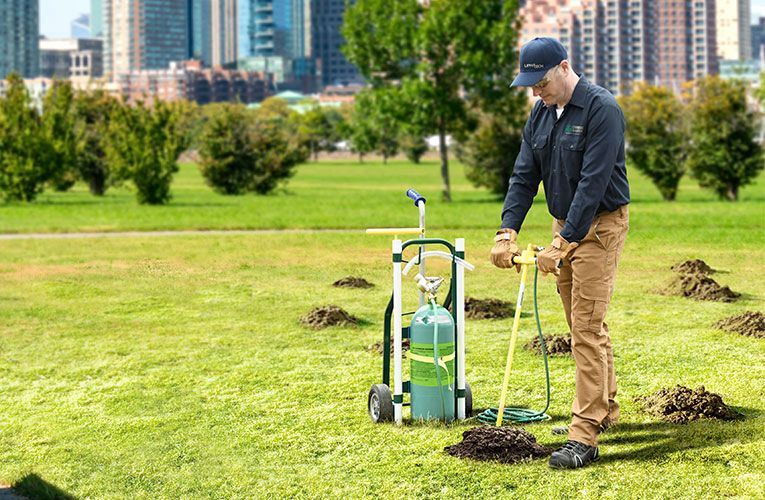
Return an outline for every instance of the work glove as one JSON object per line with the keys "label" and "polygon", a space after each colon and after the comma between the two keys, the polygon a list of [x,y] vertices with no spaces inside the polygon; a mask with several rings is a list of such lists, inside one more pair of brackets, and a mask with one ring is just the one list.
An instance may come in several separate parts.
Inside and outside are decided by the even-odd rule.
{"label": "work glove", "polygon": [[516,230],[505,228],[498,231],[494,239],[495,244],[491,251],[490,259],[493,265],[500,268],[509,268],[515,266],[516,271],[520,272],[520,266],[512,262],[513,257],[520,256],[520,249],[516,243],[517,235]]}
{"label": "work glove", "polygon": [[562,259],[566,258],[578,245],[578,243],[570,243],[558,233],[556,233],[550,245],[537,254],[537,266],[539,271],[545,275],[548,273],[552,273],[559,277],[559,265]]}

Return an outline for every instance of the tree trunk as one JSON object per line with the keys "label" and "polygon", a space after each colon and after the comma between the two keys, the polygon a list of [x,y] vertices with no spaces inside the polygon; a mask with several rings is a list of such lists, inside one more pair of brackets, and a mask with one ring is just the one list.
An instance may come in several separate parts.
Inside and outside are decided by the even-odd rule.
{"label": "tree trunk", "polygon": [[446,134],[445,125],[442,120],[439,123],[439,146],[441,162],[441,175],[443,183],[442,199],[446,202],[451,202],[450,187],[448,164],[448,154],[446,142]]}
{"label": "tree trunk", "polygon": [[383,156],[384,165],[387,165],[387,161],[388,155],[384,151]]}
{"label": "tree trunk", "polygon": [[725,195],[727,200],[732,201],[737,201],[738,197],[738,193],[739,185],[730,184],[727,186],[727,190]]}
{"label": "tree trunk", "polygon": [[318,160],[318,151],[316,147],[315,146],[314,141],[311,141],[311,153],[315,162],[319,161]]}
{"label": "tree trunk", "polygon": [[359,163],[363,163],[363,153],[359,153],[358,157],[359,159]]}
{"label": "tree trunk", "polygon": [[104,176],[99,175],[95,174],[89,181],[89,189],[90,193],[96,196],[103,196],[105,193],[105,186],[106,180]]}

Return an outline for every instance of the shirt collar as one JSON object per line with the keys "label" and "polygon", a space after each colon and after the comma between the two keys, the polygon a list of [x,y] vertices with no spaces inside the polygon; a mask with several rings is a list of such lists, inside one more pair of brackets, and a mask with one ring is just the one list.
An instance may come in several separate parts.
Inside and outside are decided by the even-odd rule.
{"label": "shirt collar", "polygon": [[586,99],[587,89],[589,87],[589,83],[584,76],[580,76],[579,80],[575,88],[569,101],[569,103],[581,108],[584,108]]}
{"label": "shirt collar", "polygon": [[[590,84],[585,77],[579,74],[579,80],[575,88],[569,101],[566,106],[572,104],[583,109],[585,107],[587,90]],[[549,106],[545,106],[543,102],[543,106],[550,112],[555,111],[558,105],[554,104]]]}

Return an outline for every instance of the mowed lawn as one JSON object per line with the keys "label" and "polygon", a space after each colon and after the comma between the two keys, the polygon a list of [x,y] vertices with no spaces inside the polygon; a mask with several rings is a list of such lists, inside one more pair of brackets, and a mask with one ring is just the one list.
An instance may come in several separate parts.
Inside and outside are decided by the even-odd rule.
{"label": "mowed lawn", "polygon": [[[466,183],[460,164],[452,163],[455,203],[440,203],[438,164],[335,161],[301,166],[287,189],[266,197],[222,197],[211,192],[192,165],[184,165],[173,188],[175,199],[166,207],[140,207],[126,189],[110,191],[104,199],[95,199],[79,188],[72,193],[46,194],[33,204],[0,205],[0,232],[54,232],[228,228],[347,228],[359,231],[68,239],[0,240],[0,380],[3,404],[0,413],[0,480],[33,497],[67,494],[80,498],[415,497],[586,498],[765,497],[765,341],[714,329],[717,320],[748,310],[765,311],[765,176],[742,190],[739,203],[721,202],[686,179],[675,203],[664,203],[647,180],[632,172],[631,227],[608,319],[613,339],[622,408],[621,425],[603,435],[600,464],[578,471],[550,471],[545,459],[517,465],[464,461],[442,452],[476,422],[450,424],[373,425],[365,412],[368,387],[380,380],[381,356],[366,349],[382,337],[383,312],[390,293],[390,238],[363,234],[364,227],[417,225],[417,212],[403,190],[414,186],[428,197],[429,237],[467,238],[467,258],[477,269],[467,274],[466,295],[514,301],[519,281],[515,272],[495,270],[487,260],[502,203]],[[746,416],[735,422],[698,421],[685,425],[665,424],[643,413],[632,398],[675,384],[708,388]],[[469,322],[467,372],[477,408],[497,405],[512,320]],[[699,257],[719,271],[713,278],[743,295],[736,304],[701,302],[656,294],[672,278],[671,264]],[[552,357],[552,421],[525,426],[544,444],[557,447],[566,437],[551,435],[550,428],[567,422],[574,390],[573,360]],[[542,359],[518,347],[509,395],[513,405],[540,408],[545,404]],[[316,306],[336,304],[362,320],[360,326],[309,330],[298,319]],[[541,322],[546,333],[564,333],[565,325],[552,278],[539,282]],[[550,223],[541,194],[520,235],[522,243],[548,244]],[[363,276],[377,286],[368,290],[336,289],[330,283],[347,275]],[[522,321],[521,339],[524,344],[535,332],[531,317]],[[415,284],[405,281],[408,311],[415,307]]]}

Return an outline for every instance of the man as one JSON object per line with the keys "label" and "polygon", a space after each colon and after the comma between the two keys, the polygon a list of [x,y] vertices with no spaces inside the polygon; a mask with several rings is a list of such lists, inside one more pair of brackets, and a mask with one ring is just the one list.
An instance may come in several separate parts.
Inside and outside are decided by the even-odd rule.
{"label": "man", "polygon": [[511,85],[531,87],[534,95],[542,98],[534,105],[523,132],[523,139],[510,181],[502,213],[502,229],[497,232],[490,260],[500,268],[513,267],[512,258],[520,253],[516,238],[541,181],[546,195],[548,209],[553,218],[553,242],[537,255],[538,271],[557,275],[557,286],[572,336],[572,349],[576,365],[576,395],[572,407],[572,420],[568,430],[568,442],[552,454],[549,465],[558,468],[575,468],[584,466],[598,459],[598,434],[618,419],[619,407],[616,401],[616,382],[609,331],[604,320],[613,289],[616,269],[628,228],[629,190],[625,166],[623,114],[612,94],[573,72],[565,48],[554,38],[536,38],[522,47],[520,55],[520,73]]}

